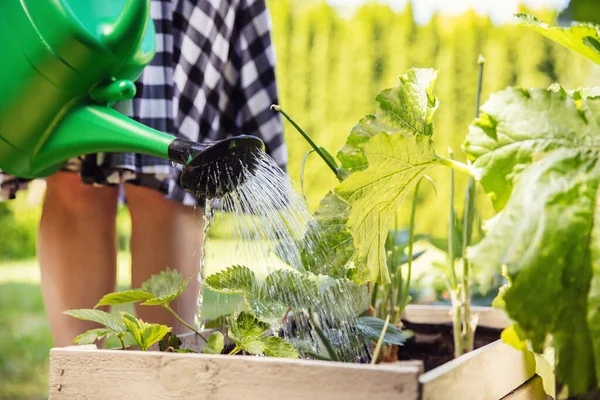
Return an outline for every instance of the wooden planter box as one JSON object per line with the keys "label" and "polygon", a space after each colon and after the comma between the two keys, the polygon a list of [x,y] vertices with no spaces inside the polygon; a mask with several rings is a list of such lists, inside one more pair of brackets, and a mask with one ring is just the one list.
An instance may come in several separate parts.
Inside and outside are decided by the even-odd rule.
{"label": "wooden planter box", "polygon": [[[272,399],[323,399],[368,400],[383,399],[414,400],[546,400],[540,379],[535,373],[535,362],[532,353],[518,351],[500,342],[496,341],[425,373],[421,361],[406,361],[379,365],[351,364],[306,360],[277,359],[264,357],[107,350],[101,350],[92,345],[51,349],[50,354],[50,399]],[[417,323],[444,324],[450,322],[448,307],[420,306],[408,306],[406,320]],[[479,314],[480,326],[503,328],[507,322],[501,314],[489,308],[474,308]],[[201,346],[195,337],[185,337],[184,346],[197,349]]]}

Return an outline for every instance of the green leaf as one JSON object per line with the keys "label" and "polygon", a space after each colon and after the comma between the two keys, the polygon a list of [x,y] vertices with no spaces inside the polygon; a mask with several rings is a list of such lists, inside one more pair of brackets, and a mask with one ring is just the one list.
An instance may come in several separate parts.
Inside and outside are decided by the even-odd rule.
{"label": "green leaf", "polygon": [[524,25],[562,45],[572,50],[577,52],[600,65],[600,28],[596,25],[588,23],[578,24],[566,28],[558,27],[552,27],[533,16],[523,13],[516,14],[516,18]]}
{"label": "green leaf", "polygon": [[[588,297],[588,303],[587,320],[593,344],[592,348],[595,360],[596,381],[600,385],[600,205],[596,204],[593,222],[593,226],[591,234],[590,244],[592,271],[592,275]],[[598,199],[598,192],[595,197]]]}
{"label": "green leaf", "polygon": [[523,333],[517,325],[512,325],[502,331],[501,336],[502,341],[507,344],[512,346],[516,349],[520,351],[528,349],[526,340],[525,342]]}
{"label": "green leaf", "polygon": [[339,279],[331,282],[331,284],[324,286],[320,289],[319,302],[315,309],[319,310],[319,313],[325,315],[334,320],[344,320],[352,317],[356,317],[368,309],[370,302],[367,286],[359,285],[354,282],[347,279]]}
{"label": "green leaf", "polygon": [[347,222],[350,215],[349,205],[333,192],[329,192],[321,201],[320,206],[314,215],[315,221],[317,225],[313,235],[312,242],[316,244],[316,248],[310,249],[305,246],[301,254],[304,266],[307,270],[316,274],[325,274],[337,278],[346,277],[348,263],[352,260],[355,251],[351,233],[347,227]]}
{"label": "green leaf", "polygon": [[269,274],[265,280],[264,285],[261,285],[261,298],[268,298],[285,306],[297,309],[305,308],[309,307],[314,302],[318,295],[318,291],[316,285],[301,274],[292,270],[276,270]]}
{"label": "green leaf", "polygon": [[83,320],[95,322],[104,326],[116,332],[125,332],[126,329],[122,321],[119,317],[100,310],[90,309],[79,309],[75,310],[69,310],[64,312],[64,314],[69,315],[78,319]]}
{"label": "green leaf", "polygon": [[351,175],[334,190],[352,207],[348,223],[357,253],[354,261],[365,266],[370,272],[370,280],[386,284],[390,282],[386,259],[385,243],[391,222],[410,187],[438,163],[439,159],[434,152],[431,137],[433,130],[433,115],[439,103],[433,94],[433,88],[437,73],[431,69],[411,69],[401,77],[397,86],[383,91],[376,98],[379,104],[376,114],[363,118],[352,131],[345,146],[338,154],[344,169],[360,171]]}
{"label": "green leaf", "polygon": [[236,316],[228,318],[228,323],[229,327],[228,332],[228,337],[243,347],[244,341],[253,338],[259,337],[268,331],[270,327],[267,323],[261,321],[251,314],[246,312],[241,312]]}
{"label": "green leaf", "polygon": [[354,127],[348,137],[346,145],[341,149],[337,156],[342,164],[342,168],[353,171],[364,170],[370,163],[366,154],[365,147],[371,138],[383,132],[390,134],[407,134],[431,136],[433,115],[439,104],[433,93],[433,87],[438,73],[432,69],[413,69],[399,78],[399,84],[393,88],[385,90],[378,95],[376,99],[380,105],[375,115],[370,115],[360,120],[358,124]]}
{"label": "green leaf", "polygon": [[98,328],[89,330],[78,336],[74,339],[74,343],[78,345],[83,345],[92,344],[98,340],[102,339],[109,336],[109,335],[114,334],[113,330],[105,328]]}
{"label": "green leaf", "polygon": [[222,271],[213,274],[207,277],[205,280],[206,285],[218,292],[230,294],[247,294],[252,291],[256,283],[256,279],[253,271],[244,266],[234,265]]}
{"label": "green leaf", "polygon": [[112,293],[106,295],[93,307],[95,308],[106,305],[113,305],[129,303],[135,303],[144,301],[155,297],[153,294],[145,290],[135,289]]}
{"label": "green leaf", "polygon": [[[364,316],[357,319],[357,327],[365,337],[374,342],[378,341],[386,321],[374,317]],[[389,323],[383,338],[383,343],[388,344],[403,345],[406,339],[402,332],[395,326]]]}
{"label": "green leaf", "polygon": [[268,292],[264,290],[257,290],[244,297],[249,308],[254,314],[262,319],[271,323],[275,323],[276,321],[280,321],[288,307],[268,297]]}
{"label": "green leaf", "polygon": [[168,295],[155,297],[145,301],[140,305],[145,305],[149,306],[156,305],[168,305],[174,300],[181,295],[181,294],[186,288],[189,282],[189,279],[183,282],[177,291],[172,293]]}
{"label": "green leaf", "polygon": [[120,312],[127,330],[132,336],[143,352],[154,344],[160,341],[172,329],[164,325],[149,323],[143,321],[136,318],[130,314],[125,312]]}
{"label": "green leaf", "polygon": [[550,334],[558,356],[557,375],[569,388],[571,393],[582,393],[596,386],[593,343],[588,326],[588,291],[592,274],[589,246],[600,175],[597,152],[575,149],[560,149],[552,152],[543,159],[525,169],[516,183],[511,197],[490,231],[480,243],[469,249],[468,256],[472,263],[484,273],[483,284],[504,264],[511,283],[504,292],[503,299],[508,316],[516,322],[535,350],[540,352]]}
{"label": "green leaf", "polygon": [[251,354],[258,355],[264,354],[268,356],[279,357],[298,358],[299,355],[296,349],[282,339],[277,337],[261,337],[269,330],[269,325],[255,317],[250,313],[242,312],[236,317],[229,318],[229,329],[228,334],[230,339],[236,343],[237,347],[246,351]]}
{"label": "green leaf", "polygon": [[600,97],[600,87],[581,87],[576,90],[570,90],[565,88],[557,83],[555,83],[549,86],[548,90],[555,92],[563,93],[573,98],[576,102],[576,105],[578,100],[583,100],[588,98],[592,99]]}
{"label": "green leaf", "polygon": [[511,88],[491,95],[489,99],[481,108],[482,114],[470,127],[464,147],[469,156],[473,159],[479,180],[484,189],[491,197],[496,209],[501,211],[510,197],[516,180],[528,165],[542,158],[549,152],[558,148],[593,149],[600,144],[597,138],[600,127],[600,101],[591,98],[576,101],[563,91],[549,91],[541,89],[526,90]]}
{"label": "green leaf", "polygon": [[142,284],[142,289],[153,294],[154,298],[145,301],[142,305],[168,305],[184,291],[188,284],[189,280],[184,280],[182,274],[175,270],[167,269],[166,271],[162,271],[158,274],[151,276],[147,281]]}
{"label": "green leaf", "polygon": [[207,345],[208,345],[208,348],[206,352],[214,354],[221,354],[224,348],[225,343],[224,340],[224,335],[219,331],[214,331],[209,337]]}
{"label": "green leaf", "polygon": [[369,169],[355,173],[336,188],[336,193],[351,204],[351,213],[348,223],[355,245],[359,262],[364,262],[370,272],[370,279],[385,284],[390,282],[386,259],[385,244],[390,225],[400,205],[413,185],[428,171],[435,166],[437,160],[430,137],[422,134],[412,135],[380,133],[372,138],[365,147],[365,152],[369,161]]}
{"label": "green leaf", "polygon": [[254,355],[262,355],[264,352],[265,346],[260,337],[255,337],[254,336],[250,337],[244,338],[243,342],[241,342],[240,347],[247,352]]}
{"label": "green leaf", "polygon": [[[351,234],[346,225],[350,214],[349,205],[333,192],[329,192],[321,201],[318,209],[309,224],[304,238],[296,243],[301,250],[301,259],[304,269],[315,274],[325,274],[335,278],[347,277],[349,271],[352,267],[352,260],[354,253],[354,246]],[[279,258],[289,264],[294,261],[288,259],[288,253],[283,245],[279,245],[275,251]]]}
{"label": "green leaf", "polygon": [[290,344],[282,338],[274,336],[269,336],[260,338],[263,348],[262,352],[266,355],[271,357],[290,358],[299,358],[300,356],[299,352]]}

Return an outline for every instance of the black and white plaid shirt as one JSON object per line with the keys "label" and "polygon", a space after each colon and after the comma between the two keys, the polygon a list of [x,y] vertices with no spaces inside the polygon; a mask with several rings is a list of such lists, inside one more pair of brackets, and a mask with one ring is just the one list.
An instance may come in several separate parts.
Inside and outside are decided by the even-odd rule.
{"label": "black and white plaid shirt", "polygon": [[[267,153],[284,169],[287,161],[287,151],[283,138],[283,125],[279,114],[270,110],[270,105],[278,103],[275,75],[275,55],[270,35],[271,20],[264,0],[151,0],[151,15],[156,27],[156,55],[138,80],[136,97],[131,101],[119,104],[116,108],[144,124],[158,130],[195,141],[223,139],[232,135],[247,134],[258,136],[265,142]],[[195,198],[181,188],[178,182],[181,166],[174,167],[170,161],[150,156],[131,153],[105,153],[84,156],[68,162],[64,169],[80,172],[85,183],[115,185],[125,181],[157,189],[170,198],[188,205],[195,205]],[[23,181],[5,175],[0,177],[0,183],[6,197],[12,197]]]}
{"label": "black and white plaid shirt", "polygon": [[[264,0],[152,0],[151,16],[155,24],[157,35],[156,55],[137,83],[137,94],[134,100],[118,108],[140,122],[156,129],[195,141],[223,139],[232,135],[247,134],[258,136],[265,142],[267,152],[284,169],[287,161],[287,151],[283,138],[283,126],[280,116],[269,108],[278,102],[275,75],[275,54],[270,36],[271,20]],[[182,190],[177,181],[179,171],[168,161],[145,155],[127,154],[107,154],[101,164],[133,171],[139,176],[151,174],[159,177],[160,189],[173,199],[189,204],[195,203],[193,197]]]}

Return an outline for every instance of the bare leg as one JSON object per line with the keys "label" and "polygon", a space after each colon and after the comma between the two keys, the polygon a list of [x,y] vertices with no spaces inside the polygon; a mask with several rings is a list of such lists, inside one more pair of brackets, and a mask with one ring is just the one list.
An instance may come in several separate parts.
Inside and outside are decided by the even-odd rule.
{"label": "bare leg", "polygon": [[[198,209],[195,216],[192,208],[164,198],[162,194],[152,189],[126,184],[125,190],[132,221],[131,251],[132,255],[132,287],[137,288],[152,275],[170,268],[178,270],[186,278],[190,279],[188,287],[184,292],[171,306],[188,324],[193,325],[199,287],[198,274],[201,253],[202,233],[202,212]],[[136,311],[139,318],[147,322],[161,323],[173,327],[176,334],[189,331],[165,310],[154,306],[137,306]]]}
{"label": "bare leg", "polygon": [[102,296],[114,290],[116,273],[116,216],[118,192],[116,188],[99,188],[83,184],[76,173],[60,172],[46,179],[47,187],[40,224],[37,248],[41,271],[41,286],[54,344],[58,346],[72,345],[74,337],[91,328],[99,327],[97,324],[79,320],[61,313],[67,309],[92,308]]}

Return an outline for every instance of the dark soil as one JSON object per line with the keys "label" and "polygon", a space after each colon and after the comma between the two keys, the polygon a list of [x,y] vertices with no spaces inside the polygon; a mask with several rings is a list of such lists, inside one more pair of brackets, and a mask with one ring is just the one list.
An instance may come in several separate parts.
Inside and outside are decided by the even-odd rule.
{"label": "dark soil", "polygon": [[[403,330],[410,330],[415,334],[404,345],[399,347],[395,346],[390,347],[383,346],[392,352],[383,355],[386,362],[391,362],[413,360],[419,360],[423,362],[425,372],[433,369],[454,359],[454,348],[451,324],[418,324],[405,321],[403,321]],[[478,327],[475,336],[475,348],[479,348],[500,339],[501,330],[483,327]],[[227,354],[233,350],[235,346],[232,344],[227,344],[221,354]],[[368,362],[371,360],[366,360],[362,362]]]}
{"label": "dark soil", "polygon": [[[405,343],[405,345],[398,348],[398,359],[403,361],[406,360],[419,360],[423,361],[425,371],[428,371],[454,359],[454,348],[451,324],[416,324],[403,320],[404,328],[413,331],[414,336]],[[500,339],[501,330],[483,327],[478,327],[475,333],[475,348],[479,348]]]}

